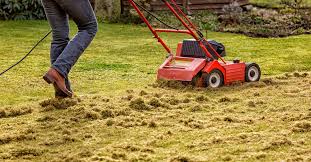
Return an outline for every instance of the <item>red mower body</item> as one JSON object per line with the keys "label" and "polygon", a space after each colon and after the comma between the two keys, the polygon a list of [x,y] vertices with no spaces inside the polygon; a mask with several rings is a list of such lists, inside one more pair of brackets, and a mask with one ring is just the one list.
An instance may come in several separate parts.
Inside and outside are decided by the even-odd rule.
{"label": "red mower body", "polygon": [[219,70],[223,75],[224,80],[223,84],[228,85],[237,82],[245,82],[245,77],[246,63],[238,63],[228,62],[225,64],[216,60],[208,62],[207,63],[206,59],[194,58],[181,57],[177,56],[172,56],[167,58],[165,62],[162,64],[158,70],[157,79],[169,80],[188,81],[192,81],[198,74],[207,73],[207,74],[214,70]]}

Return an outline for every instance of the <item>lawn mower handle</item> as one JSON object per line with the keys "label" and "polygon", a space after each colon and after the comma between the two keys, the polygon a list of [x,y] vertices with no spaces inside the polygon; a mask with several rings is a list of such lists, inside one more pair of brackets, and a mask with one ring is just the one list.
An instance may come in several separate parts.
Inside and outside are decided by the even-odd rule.
{"label": "lawn mower handle", "polygon": [[[170,55],[173,55],[170,48],[169,48],[163,40],[159,37],[158,33],[162,32],[171,33],[179,33],[191,35],[199,44],[199,45],[205,53],[207,57],[213,59],[213,57],[207,49],[203,42],[213,50],[213,51],[219,59],[221,59],[224,64],[226,64],[225,60],[219,55],[217,51],[213,48],[212,47],[204,37],[204,36],[191,21],[187,16],[180,8],[177,4],[175,0],[170,0],[174,7],[166,0],[162,0],[169,9],[182,24],[187,30],[165,29],[154,29],[150,23],[143,14],[142,12],[137,5],[137,3],[133,0],[129,0],[129,2],[133,7],[136,11],[140,17],[148,27],[151,32],[152,32],[154,36]],[[184,21],[187,20],[188,24]],[[179,13],[180,14],[182,15],[180,17]],[[192,31],[195,30],[196,32]],[[175,7],[176,9],[173,8]]]}

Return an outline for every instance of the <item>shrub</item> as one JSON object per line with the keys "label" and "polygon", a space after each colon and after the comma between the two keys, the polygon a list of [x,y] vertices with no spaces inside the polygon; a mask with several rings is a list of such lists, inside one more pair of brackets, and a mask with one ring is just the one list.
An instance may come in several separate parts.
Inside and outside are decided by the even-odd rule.
{"label": "shrub", "polygon": [[207,31],[208,30],[213,31],[217,31],[219,30],[219,26],[220,24],[218,19],[218,15],[215,14],[209,11],[199,11],[195,13],[194,14],[194,23],[197,24],[200,29],[203,30]]}
{"label": "shrub", "polygon": [[304,8],[305,4],[303,0],[282,0],[280,4],[283,8],[279,10],[267,9],[259,9],[255,8],[249,12],[243,12],[235,5],[230,5],[224,8],[224,14],[220,16],[220,27],[221,31],[245,34],[249,36],[256,37],[283,37],[291,35],[296,35],[301,34],[310,33],[311,25],[311,9]]}
{"label": "shrub", "polygon": [[43,19],[45,18],[45,14],[40,0],[0,0],[0,20],[20,20],[39,19]]}
{"label": "shrub", "polygon": [[286,7],[285,8],[285,9],[289,9],[293,11],[297,14],[299,13],[304,6],[304,1],[302,0],[281,0],[280,4]]}

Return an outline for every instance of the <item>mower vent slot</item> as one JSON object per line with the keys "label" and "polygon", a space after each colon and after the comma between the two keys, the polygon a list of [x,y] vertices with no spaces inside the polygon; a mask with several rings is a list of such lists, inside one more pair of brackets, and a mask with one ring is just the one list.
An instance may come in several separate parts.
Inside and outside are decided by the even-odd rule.
{"label": "mower vent slot", "polygon": [[[205,53],[196,40],[192,39],[187,39],[183,41],[181,57],[186,57],[201,58],[205,58],[207,57]],[[210,48],[206,43],[205,46],[214,59],[218,59],[217,54],[213,51],[215,50],[218,52],[221,57],[227,56],[226,55],[225,48],[222,44],[212,40],[208,40],[209,44],[214,48],[214,50]]]}
{"label": "mower vent slot", "polygon": [[163,68],[169,68],[182,69],[186,69],[188,67],[184,66],[166,66]]}

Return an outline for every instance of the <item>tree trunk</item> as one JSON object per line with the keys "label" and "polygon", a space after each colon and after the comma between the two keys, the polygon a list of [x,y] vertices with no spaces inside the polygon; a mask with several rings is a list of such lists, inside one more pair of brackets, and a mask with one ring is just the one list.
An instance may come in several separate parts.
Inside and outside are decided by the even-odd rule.
{"label": "tree trunk", "polygon": [[120,5],[120,0],[96,0],[95,8],[97,16],[100,18],[104,18],[102,19],[107,20],[111,21],[117,19],[120,15],[121,10]]}

